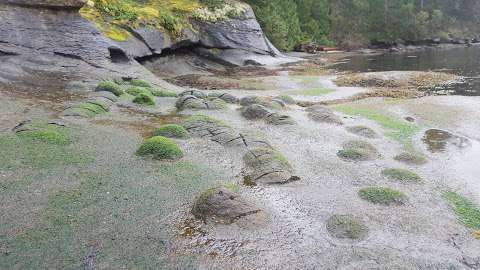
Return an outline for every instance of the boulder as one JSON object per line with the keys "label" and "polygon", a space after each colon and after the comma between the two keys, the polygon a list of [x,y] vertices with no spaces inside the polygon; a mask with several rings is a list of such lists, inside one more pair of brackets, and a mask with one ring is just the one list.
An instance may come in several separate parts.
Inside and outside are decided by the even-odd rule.
{"label": "boulder", "polygon": [[244,156],[243,159],[245,164],[244,173],[245,173],[244,180],[246,185],[269,184],[283,184],[300,180],[299,176],[294,176],[292,167],[286,158],[280,153],[270,148],[260,148],[262,147],[249,150]]}
{"label": "boulder", "polygon": [[45,7],[66,8],[75,8],[79,9],[85,5],[86,1],[87,0],[38,0],[34,1],[30,0],[6,0],[6,3],[16,5],[18,5],[36,7]]}
{"label": "boulder", "polygon": [[312,119],[313,121],[317,122],[333,124],[339,125],[343,125],[343,122],[339,116],[335,115],[333,111],[330,109],[326,107],[320,106],[312,106],[306,110],[308,113],[308,117]]}
{"label": "boulder", "polygon": [[246,118],[251,120],[256,119],[262,119],[268,116],[268,115],[272,113],[265,107],[261,105],[257,104],[253,104],[246,107],[242,108],[242,116],[244,116]]}

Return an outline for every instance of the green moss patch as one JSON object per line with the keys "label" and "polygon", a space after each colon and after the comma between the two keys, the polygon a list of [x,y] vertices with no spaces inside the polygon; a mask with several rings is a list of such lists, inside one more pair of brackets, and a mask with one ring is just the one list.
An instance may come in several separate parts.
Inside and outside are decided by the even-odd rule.
{"label": "green moss patch", "polygon": [[147,88],[151,88],[151,86],[148,82],[138,79],[134,79],[130,81],[130,84],[133,86],[143,87]]}
{"label": "green moss patch", "polygon": [[38,142],[51,144],[62,145],[66,145],[71,142],[67,128],[59,127],[60,126],[46,124],[47,125],[39,125],[32,127],[32,130],[28,130],[22,131],[17,133],[18,136],[22,138],[32,140]]}
{"label": "green moss patch", "polygon": [[466,226],[472,229],[476,230],[480,230],[480,208],[473,203],[473,202],[457,193],[449,191],[443,193],[443,197],[452,205],[453,209],[457,216],[460,221]]}
{"label": "green moss patch", "polygon": [[281,96],[277,96],[276,99],[278,99],[282,101],[287,104],[294,104],[296,103],[294,99],[294,98],[290,97],[292,96],[286,95],[279,95]]}
{"label": "green moss patch", "polygon": [[121,87],[121,86],[114,82],[109,80],[104,80],[97,85],[96,90],[99,91],[107,91],[112,93],[116,95],[117,96],[124,94],[124,90]]}
{"label": "green moss patch", "polygon": [[140,147],[137,151],[137,154],[141,156],[153,156],[153,158],[162,160],[163,159],[177,159],[183,157],[183,152],[175,142],[168,138],[161,136],[156,136],[146,140]]}
{"label": "green moss patch", "polygon": [[407,200],[407,196],[403,193],[399,191],[384,187],[368,187],[360,189],[359,194],[360,198],[375,204],[390,205],[404,205]]}
{"label": "green moss patch", "polygon": [[135,87],[132,87],[128,88],[126,92],[131,95],[134,96],[136,96],[142,93],[152,95],[151,91],[147,88],[134,86]]}
{"label": "green moss patch", "polygon": [[422,165],[427,163],[429,161],[422,155],[417,153],[411,152],[404,152],[394,157],[394,159],[400,162],[411,165]]}
{"label": "green moss patch", "polygon": [[212,123],[221,126],[225,127],[229,127],[229,125],[222,121],[218,119],[205,115],[200,114],[196,114],[196,115],[191,116],[184,121],[183,126],[193,125],[196,123],[202,123],[200,122],[208,123]]}
{"label": "green moss patch", "polygon": [[154,96],[152,94],[144,93],[139,93],[138,96],[137,94],[133,100],[134,103],[148,105],[156,105],[156,101]]}
{"label": "green moss patch", "polygon": [[423,179],[417,174],[411,171],[404,169],[394,168],[390,168],[388,169],[384,169],[381,174],[390,179],[406,183],[419,183],[423,182]]}
{"label": "green moss patch", "polygon": [[349,141],[343,145],[343,150],[337,151],[337,155],[341,158],[348,161],[363,161],[372,160],[376,158],[380,157],[380,155],[375,147],[367,142],[361,141]]}
{"label": "green moss patch", "polygon": [[152,94],[155,96],[160,97],[177,97],[178,95],[174,92],[169,91],[161,89],[150,89]]}
{"label": "green moss patch", "polygon": [[156,129],[154,133],[154,136],[162,136],[172,138],[185,138],[188,134],[187,130],[183,127],[179,125],[173,124],[166,124],[168,125],[163,125]]}
{"label": "green moss patch", "polygon": [[368,228],[363,222],[363,221],[356,217],[349,215],[334,215],[327,220],[326,226],[327,230],[332,237],[343,239],[349,239],[360,240],[365,238],[368,234]]}
{"label": "green moss patch", "polygon": [[332,108],[348,115],[360,116],[368,119],[374,121],[384,128],[388,130],[386,136],[399,142],[407,146],[412,146],[412,137],[420,130],[417,126],[413,124],[397,118],[390,116],[384,112],[358,106],[346,105],[337,105]]}
{"label": "green moss patch", "polygon": [[108,112],[100,105],[94,103],[86,102],[87,103],[82,103],[74,106],[74,108],[78,108],[90,111],[96,115],[96,114],[100,114]]}
{"label": "green moss patch", "polygon": [[307,96],[320,96],[328,94],[334,92],[334,90],[333,89],[325,88],[317,87],[319,88],[314,88],[299,90],[301,91],[292,92],[292,94]]}

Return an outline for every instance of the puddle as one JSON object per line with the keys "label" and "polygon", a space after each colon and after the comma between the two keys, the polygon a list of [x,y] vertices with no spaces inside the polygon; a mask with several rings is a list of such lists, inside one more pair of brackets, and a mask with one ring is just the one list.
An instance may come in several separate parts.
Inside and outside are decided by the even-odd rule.
{"label": "puddle", "polygon": [[430,129],[426,131],[424,136],[422,140],[426,145],[428,150],[432,153],[442,153],[448,150],[449,146],[453,146],[459,149],[462,149],[471,146],[471,143],[469,139],[450,133],[450,132],[438,129]]}

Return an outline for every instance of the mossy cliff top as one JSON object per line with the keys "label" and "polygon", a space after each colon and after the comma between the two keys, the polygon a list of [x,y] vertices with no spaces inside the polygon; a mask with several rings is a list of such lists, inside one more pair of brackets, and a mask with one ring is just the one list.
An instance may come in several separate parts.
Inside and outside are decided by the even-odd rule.
{"label": "mossy cliff top", "polygon": [[125,41],[132,35],[127,29],[143,27],[151,27],[167,32],[174,37],[180,36],[184,29],[191,28],[190,19],[207,22],[216,23],[231,18],[240,16],[248,7],[246,4],[232,0],[123,0],[89,0],[80,12],[82,16],[96,23],[97,27],[110,38],[117,41]]}

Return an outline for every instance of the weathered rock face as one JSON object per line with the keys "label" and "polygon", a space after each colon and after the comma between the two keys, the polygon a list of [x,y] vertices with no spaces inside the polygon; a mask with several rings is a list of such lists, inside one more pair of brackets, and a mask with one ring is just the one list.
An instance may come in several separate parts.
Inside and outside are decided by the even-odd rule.
{"label": "weathered rock face", "polygon": [[64,7],[81,8],[86,2],[86,0],[38,0],[34,1],[28,0],[6,0],[6,3],[18,5],[28,6],[47,7]]}

